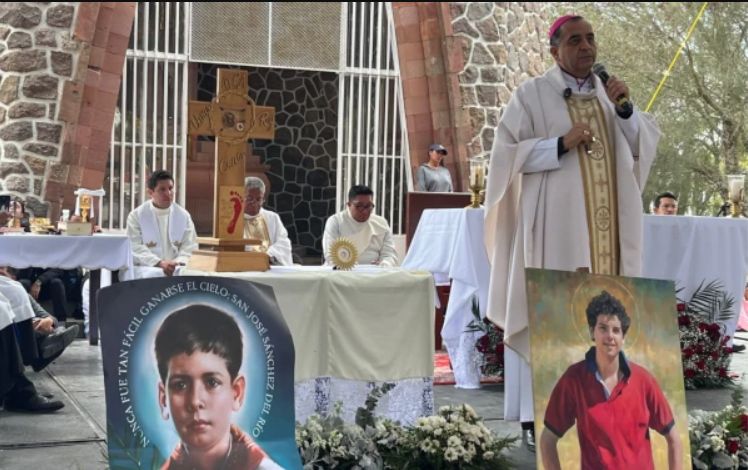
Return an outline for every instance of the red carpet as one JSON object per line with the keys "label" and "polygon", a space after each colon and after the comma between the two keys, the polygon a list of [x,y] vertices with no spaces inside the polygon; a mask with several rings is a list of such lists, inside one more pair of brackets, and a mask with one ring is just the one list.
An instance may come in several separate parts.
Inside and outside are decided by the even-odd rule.
{"label": "red carpet", "polygon": [[[446,352],[436,352],[434,355],[434,385],[454,385],[455,383],[454,375],[451,367],[448,355]],[[495,376],[483,376],[481,379],[481,384],[503,383],[503,377]]]}

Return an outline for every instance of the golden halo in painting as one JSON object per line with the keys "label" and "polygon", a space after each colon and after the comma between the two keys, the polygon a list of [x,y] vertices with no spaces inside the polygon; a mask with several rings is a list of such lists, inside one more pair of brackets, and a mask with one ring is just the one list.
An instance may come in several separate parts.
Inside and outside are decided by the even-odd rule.
{"label": "golden halo in painting", "polygon": [[330,247],[330,252],[329,254],[333,265],[340,270],[351,270],[357,262],[358,258],[358,251],[351,241],[345,238],[339,238],[334,241]]}
{"label": "golden halo in painting", "polygon": [[587,321],[586,310],[591,300],[595,297],[606,291],[619,301],[622,305],[630,319],[630,326],[625,336],[626,349],[635,344],[642,327],[639,323],[641,316],[639,312],[639,306],[635,298],[627,286],[613,277],[607,276],[593,276],[581,283],[576,289],[571,298],[570,310],[574,327],[582,341],[587,343],[591,342],[589,326]]}

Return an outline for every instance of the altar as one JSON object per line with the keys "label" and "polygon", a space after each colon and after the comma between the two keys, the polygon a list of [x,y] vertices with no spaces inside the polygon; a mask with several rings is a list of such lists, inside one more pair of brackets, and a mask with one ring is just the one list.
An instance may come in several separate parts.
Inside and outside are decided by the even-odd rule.
{"label": "altar", "polygon": [[429,272],[409,272],[395,268],[391,269],[363,267],[353,271],[334,271],[329,267],[273,267],[267,272],[232,272],[208,273],[183,269],[179,275],[213,275],[249,280],[273,287],[278,304],[292,335],[296,352],[295,374],[296,420],[303,422],[310,414],[329,412],[336,401],[343,403],[342,415],[346,421],[353,422],[357,408],[363,406],[367,394],[375,384],[394,382],[397,386],[380,400],[376,413],[407,423],[414,423],[417,418],[433,414],[433,331],[434,285]]}
{"label": "altar", "polygon": [[675,282],[678,298],[687,301],[701,284],[705,285],[712,281],[718,281],[734,302],[732,320],[725,325],[725,335],[734,336],[743,296],[748,265],[748,219],[687,216],[663,216],[645,215],[643,227],[644,246],[643,261],[643,277],[671,280]]}
{"label": "altar", "polygon": [[[471,303],[473,296],[484,306],[488,295],[489,275],[488,262],[483,241],[483,209],[432,209],[424,211],[414,237],[402,266],[409,269],[423,269],[432,272],[438,284],[452,283],[450,298],[441,334],[447,346],[455,376],[456,387],[475,388],[480,387],[480,357],[475,348],[476,334],[466,332],[467,325],[472,320]],[[733,337],[748,271],[748,219],[680,216],[659,216],[645,215],[643,219],[643,248],[642,277],[675,281],[678,297],[687,301],[702,282],[718,281],[735,301],[733,321],[725,325],[726,334]]]}

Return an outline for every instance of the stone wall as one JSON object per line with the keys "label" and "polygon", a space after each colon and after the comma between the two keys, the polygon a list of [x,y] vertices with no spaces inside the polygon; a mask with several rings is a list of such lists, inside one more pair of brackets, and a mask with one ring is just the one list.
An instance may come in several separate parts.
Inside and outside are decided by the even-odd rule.
{"label": "stone wall", "polygon": [[63,125],[57,119],[57,100],[63,81],[71,77],[80,52],[77,42],[72,37],[72,29],[77,3],[31,3],[5,2],[0,4],[0,124],[0,190],[7,194],[12,194],[26,198],[28,206],[36,213],[47,213],[43,202],[45,177],[57,170],[61,152],[60,148]]}
{"label": "stone wall", "polygon": [[[338,77],[335,73],[294,70],[282,70],[252,67],[242,67],[249,72],[249,95],[259,106],[273,106],[276,110],[275,121],[276,131],[274,140],[254,140],[252,144],[254,153],[269,169],[266,174],[270,183],[265,207],[279,213],[294,247],[302,247],[300,255],[314,257],[322,255],[321,242],[326,219],[335,212],[335,188],[337,156],[337,139]],[[209,101],[215,94],[217,65],[201,64],[198,70],[198,100]]]}
{"label": "stone wall", "polygon": [[463,107],[468,111],[472,132],[468,148],[471,156],[490,153],[493,142],[494,133],[503,109],[508,102],[514,89],[527,78],[541,75],[552,61],[548,48],[547,31],[549,26],[545,3],[507,3],[471,2],[467,3],[450,3],[450,13],[454,35],[464,38],[463,45],[464,70],[459,75]]}
{"label": "stone wall", "polygon": [[43,3],[1,2],[0,7],[0,150],[0,191],[25,198],[28,206],[38,216],[58,217],[60,205],[73,209],[74,202],[73,192],[77,187],[98,188],[103,184],[115,107],[120,87],[121,75],[134,16],[135,2],[47,2]]}

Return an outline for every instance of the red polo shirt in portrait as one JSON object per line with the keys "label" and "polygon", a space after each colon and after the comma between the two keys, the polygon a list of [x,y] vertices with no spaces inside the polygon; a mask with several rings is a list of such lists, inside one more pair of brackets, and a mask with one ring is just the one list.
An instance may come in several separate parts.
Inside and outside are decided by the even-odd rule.
{"label": "red polo shirt in portrait", "polygon": [[649,433],[650,428],[665,436],[675,424],[669,404],[654,377],[642,367],[627,361],[622,351],[619,360],[623,377],[607,398],[605,389],[600,381],[595,358],[595,350],[593,346],[587,353],[584,360],[569,367],[556,384],[547,407],[544,422],[546,427],[560,438],[576,423],[581,452],[581,469],[628,469],[645,470],[654,468]]}

